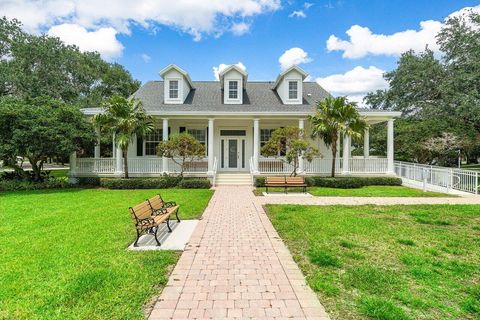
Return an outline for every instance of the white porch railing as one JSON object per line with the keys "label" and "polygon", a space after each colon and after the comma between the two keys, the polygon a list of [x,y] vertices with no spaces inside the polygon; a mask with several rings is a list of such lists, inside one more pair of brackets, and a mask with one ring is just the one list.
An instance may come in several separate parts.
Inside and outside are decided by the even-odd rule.
{"label": "white porch railing", "polygon": [[426,186],[429,185],[436,187],[444,188],[448,193],[451,189],[471,193],[478,194],[479,182],[479,172],[477,171],[426,165],[399,161],[395,161],[395,173],[400,177],[404,179],[423,184]]}
{"label": "white porch railing", "polygon": [[111,158],[78,158],[76,161],[76,166],[75,170],[76,174],[83,174],[87,175],[92,173],[97,174],[113,174],[115,171],[115,159]]}
{"label": "white porch railing", "polygon": [[[216,178],[218,166],[218,162],[216,157],[214,157],[213,165],[213,169],[212,186],[214,186],[215,188],[216,182]],[[207,165],[208,167],[208,162]]]}
{"label": "white porch railing", "polygon": [[[98,175],[103,176],[114,175],[116,167],[116,158],[77,158],[76,161],[75,174],[81,176]],[[128,159],[128,169],[130,174],[162,174],[164,171],[162,158],[158,158],[154,157],[150,158],[144,157],[133,157]],[[206,158],[193,161],[192,163],[188,164],[185,173],[194,174],[202,174],[207,172],[208,168],[208,163]],[[168,159],[168,166],[167,171],[170,173],[180,173],[181,169],[180,166],[171,159]]]}
{"label": "white porch railing", "polygon": [[[161,174],[165,171],[169,173],[180,173],[181,167],[171,159],[168,159],[166,171],[164,170],[162,158],[156,157],[149,158],[145,157],[132,157],[128,159],[129,173],[138,175],[145,174]],[[116,167],[116,159],[112,158],[78,158],[76,161],[76,174],[85,176],[88,175],[114,175]],[[350,168],[348,173],[386,173],[387,169],[387,159],[383,158],[352,158],[349,163]],[[293,166],[285,162],[280,158],[262,158],[259,159],[258,170],[261,174],[290,174],[293,170]],[[328,175],[331,171],[331,166],[332,160],[324,158],[314,158],[312,162],[304,161],[304,173],[309,174]],[[208,170],[208,158],[203,158],[188,164],[185,173],[190,174],[206,174]],[[336,173],[342,173],[343,169],[343,162],[341,158],[336,159]],[[253,159],[250,159],[251,174],[253,175]]]}
{"label": "white porch railing", "polygon": [[[349,173],[384,174],[387,172],[387,158],[353,158],[349,160]],[[293,170],[293,166],[283,161],[280,157],[277,158],[259,158],[259,172],[262,174],[290,174]],[[331,172],[332,159],[326,158],[314,158],[311,162],[307,161],[304,161],[304,173],[309,174],[329,175]],[[336,158],[336,173],[343,173],[343,158]]]}
{"label": "white porch railing", "polygon": [[[184,173],[206,173],[208,170],[208,160],[207,158],[203,158],[191,162],[187,164]],[[181,166],[173,161],[173,160],[169,158],[168,161],[168,167],[167,172],[170,173],[180,173],[181,171]],[[176,159],[177,163],[181,163],[180,159]]]}
{"label": "white porch railing", "polygon": [[388,168],[388,162],[387,158],[353,158],[349,160],[349,171],[355,173],[386,173]]}
{"label": "white porch railing", "polygon": [[161,173],[162,171],[163,164],[162,162],[162,158],[142,158],[128,158],[128,169],[129,173],[135,174],[139,174],[146,173],[144,174]]}

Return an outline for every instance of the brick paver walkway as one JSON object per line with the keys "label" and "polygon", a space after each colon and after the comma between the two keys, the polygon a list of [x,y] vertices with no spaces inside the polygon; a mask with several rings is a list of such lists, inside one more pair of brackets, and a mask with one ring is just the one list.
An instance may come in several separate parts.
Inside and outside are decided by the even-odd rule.
{"label": "brick paver walkway", "polygon": [[172,273],[168,282],[150,315],[150,319],[207,319],[211,318],[228,319],[329,319],[324,309],[311,289],[307,286],[303,275],[293,260],[288,250],[280,239],[258,201],[258,197],[254,197],[250,186],[233,187],[219,186],[186,248]]}

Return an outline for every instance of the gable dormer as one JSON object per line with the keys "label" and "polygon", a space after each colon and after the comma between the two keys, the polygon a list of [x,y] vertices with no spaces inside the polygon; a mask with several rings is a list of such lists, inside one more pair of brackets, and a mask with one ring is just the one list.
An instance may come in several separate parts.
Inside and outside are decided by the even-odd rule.
{"label": "gable dormer", "polygon": [[303,100],[302,91],[303,93],[303,82],[308,75],[305,71],[298,66],[294,65],[281,73],[277,78],[274,85],[274,88],[284,104],[302,104]]}
{"label": "gable dormer", "polygon": [[241,68],[236,65],[230,65],[230,66],[221,71],[219,75],[219,79],[223,90],[223,98],[224,104],[243,104],[243,93],[246,88],[247,77],[247,73]]}
{"label": "gable dormer", "polygon": [[193,84],[187,72],[175,65],[171,64],[165,68],[160,71],[160,75],[164,80],[164,104],[183,104],[189,93],[193,88]]}

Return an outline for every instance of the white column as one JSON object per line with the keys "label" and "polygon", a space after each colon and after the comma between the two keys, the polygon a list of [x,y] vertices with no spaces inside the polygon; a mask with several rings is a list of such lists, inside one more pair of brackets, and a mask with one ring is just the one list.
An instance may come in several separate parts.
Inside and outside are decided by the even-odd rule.
{"label": "white column", "polygon": [[100,130],[98,127],[96,128],[95,129],[97,140],[94,149],[94,156],[95,158],[99,158],[101,157],[100,152],[100,142],[101,138],[100,134]]}
{"label": "white column", "polygon": [[69,168],[70,166],[69,173],[69,182],[72,183],[76,183],[77,181],[75,177],[76,177],[76,163],[77,155],[75,151],[71,153],[69,159]]}
{"label": "white column", "polygon": [[394,119],[389,119],[387,125],[387,173],[392,174],[394,173]]}
{"label": "white column", "polygon": [[207,153],[208,159],[208,174],[213,175],[214,157],[214,120],[215,119],[212,118],[208,119],[208,155]]}
{"label": "white column", "polygon": [[[299,173],[303,173],[304,171],[304,161],[303,157],[300,157],[299,160],[299,166],[298,171]],[[299,129],[304,130],[304,119],[299,119],[299,123],[298,125]]]}
{"label": "white column", "polygon": [[350,150],[351,150],[350,143],[351,143],[350,136],[346,135],[344,135],[343,146],[343,168],[342,173],[345,174],[349,174],[350,172],[349,165],[349,161],[351,157]]}
{"label": "white column", "polygon": [[116,167],[115,174],[119,176],[123,174],[123,159],[122,150],[118,144],[116,147],[116,158],[115,156],[116,162]]}
{"label": "white column", "polygon": [[[162,139],[163,141],[167,141],[168,139],[168,118],[164,118],[163,120],[162,135]],[[163,157],[162,160],[162,170],[164,173],[168,173],[168,159],[167,157]]]}
{"label": "white column", "polygon": [[369,151],[370,147],[369,142],[370,142],[369,133],[369,129],[367,128],[364,133],[364,158],[369,158],[370,154]]}
{"label": "white column", "polygon": [[254,165],[253,172],[258,173],[260,152],[260,136],[259,119],[254,119],[253,128],[254,129],[253,136],[253,167]]}
{"label": "white column", "polygon": [[115,158],[116,156],[116,148],[115,137],[115,133],[113,133],[112,138],[112,158]]}

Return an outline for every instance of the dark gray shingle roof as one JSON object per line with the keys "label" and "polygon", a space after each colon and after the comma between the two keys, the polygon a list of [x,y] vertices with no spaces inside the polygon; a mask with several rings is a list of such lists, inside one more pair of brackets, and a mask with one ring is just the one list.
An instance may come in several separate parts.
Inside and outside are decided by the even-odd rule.
{"label": "dark gray shingle roof", "polygon": [[187,97],[184,104],[164,104],[164,81],[149,81],[142,86],[133,96],[142,101],[143,106],[147,112],[227,112],[298,112],[299,114],[311,112],[317,101],[322,100],[330,94],[315,82],[303,82],[303,103],[298,105],[284,105],[273,88],[274,82],[260,82],[254,81],[248,82],[243,97],[243,104],[223,104],[223,95],[219,81],[193,81],[194,88]]}

